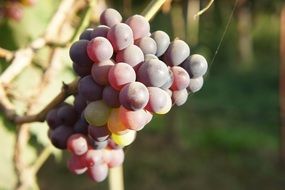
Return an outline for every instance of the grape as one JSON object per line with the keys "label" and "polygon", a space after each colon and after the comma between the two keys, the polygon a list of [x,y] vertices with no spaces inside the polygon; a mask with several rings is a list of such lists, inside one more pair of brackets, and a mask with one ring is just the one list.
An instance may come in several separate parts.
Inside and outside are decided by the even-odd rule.
{"label": "grape", "polygon": [[181,64],[190,54],[190,49],[188,45],[182,40],[177,39],[170,43],[170,44],[165,53],[163,57],[164,62],[171,66],[176,66]]}
{"label": "grape", "polygon": [[166,91],[169,96],[172,97],[172,93],[173,94],[171,90],[169,89],[164,89],[162,90]]}
{"label": "grape", "polygon": [[101,13],[100,18],[100,23],[107,26],[111,27],[115,25],[116,24],[120,23],[122,21],[122,17],[118,11],[114,9],[109,8],[105,10]]}
{"label": "grape", "polygon": [[79,38],[81,40],[86,40],[90,41],[92,38],[93,28],[88,28],[83,32],[82,32]]}
{"label": "grape", "polygon": [[85,65],[79,64],[74,62],[72,66],[73,68],[73,69],[78,76],[83,77],[87,75],[90,75],[90,71],[92,67],[92,64],[83,64]]}
{"label": "grape", "polygon": [[128,133],[129,131],[125,125],[121,122],[119,115],[119,110],[117,107],[116,109],[112,109],[108,122],[107,127],[108,125],[108,128],[111,133],[122,134]]}
{"label": "grape", "polygon": [[100,150],[106,148],[108,144],[108,140],[102,141],[97,141],[92,139],[93,141],[93,145],[94,149],[96,149]]}
{"label": "grape", "polygon": [[54,129],[58,126],[62,124],[61,120],[58,118],[57,113],[57,109],[53,109],[49,111],[46,117],[46,120],[48,125],[50,129]]}
{"label": "grape", "polygon": [[98,37],[102,37],[107,38],[107,34],[110,28],[110,27],[104,25],[100,25],[96,27],[91,34],[91,39]]}
{"label": "grape", "polygon": [[85,158],[87,166],[88,168],[89,166],[89,168],[97,165],[97,166],[102,164],[104,163],[103,156],[103,152],[101,150],[97,150],[91,149],[90,150],[89,149],[85,155]]}
{"label": "grape", "polygon": [[122,88],[119,95],[120,103],[126,108],[132,110],[136,110],[141,109],[145,107],[148,101],[149,97],[148,91],[145,85],[139,82],[132,82]]}
{"label": "grape", "polygon": [[158,57],[152,54],[145,54],[144,57],[144,61],[146,62],[150,60],[151,59],[158,59]]}
{"label": "grape", "polygon": [[111,67],[114,66],[114,62],[111,60],[107,60],[102,62],[101,62],[97,64],[93,64],[91,72],[92,78],[93,76],[94,81],[101,85],[108,85],[109,83],[108,78],[108,74]]}
{"label": "grape", "polygon": [[194,93],[198,91],[202,88],[204,80],[203,81],[203,77],[200,77],[196,78],[191,78],[190,81],[189,86],[187,88],[188,91]]}
{"label": "grape", "polygon": [[170,96],[169,97],[168,93],[161,89],[156,87],[148,87],[149,95],[149,101],[146,107],[147,110],[158,114],[164,114],[170,111],[172,104],[172,102]]}
{"label": "grape", "polygon": [[189,57],[182,63],[182,67],[187,71],[191,78],[197,78],[202,76],[206,73],[208,66],[206,59],[201,55],[197,54],[193,54],[193,55]]}
{"label": "grape", "polygon": [[110,85],[114,88],[114,89],[119,90],[125,85],[136,80],[136,74],[134,70],[131,66],[126,63],[122,63],[122,62],[114,65],[109,71],[108,77]]}
{"label": "grape", "polygon": [[87,140],[86,139],[84,135],[80,134],[74,134],[72,135],[68,138],[67,145],[68,150],[74,154],[79,156],[85,154],[87,152],[88,148]]}
{"label": "grape", "polygon": [[165,84],[164,84],[160,87],[165,90],[170,88],[172,86],[174,79],[174,77],[171,67],[168,67],[169,75],[168,79],[166,80]]}
{"label": "grape", "polygon": [[107,35],[108,40],[110,41],[115,51],[121,50],[127,47],[132,44],[133,44],[133,33],[131,28],[127,25],[123,23],[119,23],[119,24],[114,25],[109,31]]}
{"label": "grape", "polygon": [[81,116],[74,125],[73,129],[75,133],[87,134],[88,132],[88,124],[84,117],[84,115],[82,112]]}
{"label": "grape", "polygon": [[62,125],[58,127],[51,131],[51,141],[54,146],[60,149],[66,149],[67,145],[67,141],[69,137],[73,134],[73,131],[71,127],[69,126]]}
{"label": "grape", "polygon": [[113,108],[119,107],[120,106],[119,95],[119,91],[115,90],[114,88],[110,86],[106,86],[103,90],[103,99],[105,103],[109,106]]}
{"label": "grape", "polygon": [[172,90],[180,90],[184,89],[188,86],[190,82],[190,78],[189,75],[186,70],[179,66],[173,66],[171,69],[173,73],[173,77],[174,79],[173,83],[171,87]]}
{"label": "grape", "polygon": [[99,164],[101,165],[96,165],[89,168],[88,169],[88,174],[91,179],[96,182],[101,182],[107,178],[108,172],[108,168],[107,164]]}
{"label": "grape", "polygon": [[119,114],[120,120],[123,124],[125,126],[129,129],[131,129],[137,131],[141,130],[149,121],[149,116],[146,110],[142,109],[136,110],[137,111],[132,111],[127,109],[122,106],[119,109]]}
{"label": "grape", "polygon": [[80,175],[78,174],[82,174],[86,171],[87,171],[86,163],[82,156],[72,155],[70,159],[67,162],[67,166],[70,171],[75,174]]}
{"label": "grape", "polygon": [[119,149],[124,147],[122,146],[117,144],[110,138],[108,141],[108,147],[112,149]]}
{"label": "grape", "polygon": [[62,124],[68,125],[72,125],[76,122],[77,118],[77,114],[73,106],[72,106],[68,104],[64,104],[64,105],[59,108],[58,107],[57,114],[57,115]]}
{"label": "grape", "polygon": [[103,87],[98,84],[94,81],[90,75],[84,77],[79,80],[78,89],[78,93],[83,96],[86,100],[90,101],[94,101],[98,100],[102,98],[102,95]]}
{"label": "grape", "polygon": [[138,70],[137,75],[139,83],[140,82],[141,82],[147,86],[151,86],[160,87],[164,84],[165,84],[169,77],[169,72],[167,66],[161,61],[157,59],[151,59],[148,61],[143,63]]}
{"label": "grape", "polygon": [[94,140],[99,141],[104,141],[108,139],[110,135],[110,132],[107,127],[108,126],[100,127],[89,126],[88,129],[89,136]]}
{"label": "grape", "polygon": [[184,104],[187,100],[188,96],[188,93],[186,89],[184,89],[177,91],[173,91],[172,94],[172,102],[178,106],[180,106]]}
{"label": "grape", "polygon": [[87,40],[79,40],[75,42],[74,42],[70,48],[69,53],[70,57],[72,61],[83,66],[87,66],[93,63],[93,61],[88,57],[87,50],[87,46],[89,41]]}
{"label": "grape", "polygon": [[113,54],[113,49],[111,44],[106,38],[102,37],[96,37],[89,42],[87,46],[87,53],[90,59],[94,61],[96,63],[101,62],[107,60],[111,58]]}
{"label": "grape", "polygon": [[109,168],[117,167],[123,164],[124,158],[125,157],[123,149],[114,149],[110,151],[110,159],[108,163],[107,163]]}
{"label": "grape", "polygon": [[135,43],[138,47],[142,50],[143,54],[154,54],[152,55],[156,54],[157,50],[157,45],[155,41],[150,37],[147,36],[136,40]]}
{"label": "grape", "polygon": [[75,97],[73,104],[74,108],[77,113],[81,113],[85,108],[87,106],[87,102],[85,98],[80,94],[77,94]]}
{"label": "grape", "polygon": [[141,38],[142,38],[148,35],[150,30],[150,25],[146,18],[140,15],[133,15],[126,20],[126,24],[128,24],[129,25],[133,32],[133,37],[135,40]]}
{"label": "grape", "polygon": [[143,53],[139,47],[135,45],[131,45],[126,48],[122,50],[117,52],[116,57],[116,62],[123,62],[128,64],[133,67],[134,67],[138,64],[144,61],[144,57]]}
{"label": "grape", "polygon": [[136,135],[136,131],[132,130],[129,130],[127,133],[123,134],[118,134],[112,133],[111,137],[114,142],[120,146],[122,146],[122,147],[130,145],[135,139]]}
{"label": "grape", "polygon": [[157,45],[157,49],[156,56],[159,57],[164,54],[168,47],[170,43],[170,39],[167,33],[166,33],[162,31],[156,31],[151,34],[151,39],[152,37],[155,41]]}
{"label": "grape", "polygon": [[87,106],[84,111],[84,114],[85,118],[89,124],[97,127],[102,126],[103,126],[106,124],[110,114],[111,110],[102,100],[97,100],[99,101],[90,102]]}

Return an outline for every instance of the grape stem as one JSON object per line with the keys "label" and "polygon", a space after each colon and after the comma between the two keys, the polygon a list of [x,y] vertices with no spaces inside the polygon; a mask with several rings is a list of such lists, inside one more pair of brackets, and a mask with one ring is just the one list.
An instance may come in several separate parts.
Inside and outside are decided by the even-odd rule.
{"label": "grape stem", "polygon": [[199,16],[203,14],[205,12],[210,8],[214,1],[215,0],[210,0],[208,4],[207,4],[205,8],[204,8],[194,15],[194,19],[195,19]]}

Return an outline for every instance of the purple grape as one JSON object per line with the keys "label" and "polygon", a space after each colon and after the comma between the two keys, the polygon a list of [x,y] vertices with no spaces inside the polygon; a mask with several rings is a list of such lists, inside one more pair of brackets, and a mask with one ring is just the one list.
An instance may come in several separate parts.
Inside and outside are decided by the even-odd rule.
{"label": "purple grape", "polygon": [[57,111],[57,115],[61,122],[65,125],[71,126],[72,125],[76,122],[77,118],[77,114],[73,106],[72,106],[68,104],[65,104],[60,107],[59,107]]}
{"label": "purple grape", "polygon": [[119,91],[118,91],[112,87],[110,86],[106,86],[103,90],[103,96],[102,94],[103,100],[108,106],[109,106],[113,108],[116,108],[120,106],[119,95]]}
{"label": "purple grape", "polygon": [[135,46],[136,45],[140,48],[144,55],[145,54],[151,54],[155,55],[157,51],[157,45],[155,41],[150,37],[146,37],[148,36],[141,38],[136,40],[135,42]]}
{"label": "purple grape", "polygon": [[89,42],[88,40],[79,40],[75,42],[74,42],[70,48],[69,53],[71,60],[76,63],[83,66],[87,66],[93,63],[93,61],[88,57],[87,52],[87,46]]}
{"label": "purple grape", "polygon": [[109,8],[105,10],[101,13],[100,18],[100,23],[107,26],[111,27],[115,25],[116,24],[120,23],[122,21],[122,17],[118,11],[114,9],[110,8]]}
{"label": "purple grape", "polygon": [[122,50],[129,46],[129,45],[133,44],[134,40],[133,39],[133,33],[131,28],[126,24],[122,23],[117,23],[119,24],[114,25],[109,31],[107,35],[108,40],[110,41],[112,45],[114,50],[117,51]]}
{"label": "purple grape", "polygon": [[189,57],[183,62],[181,66],[186,70],[191,77],[192,78],[197,78],[202,76],[206,73],[208,66],[206,59],[201,55],[197,54],[193,54],[193,55]]}
{"label": "purple grape", "polygon": [[141,82],[147,86],[161,87],[162,86],[168,81],[169,77],[169,71],[165,63],[157,59],[151,59],[148,61],[143,63],[138,70],[137,75],[139,83],[140,82]]}
{"label": "purple grape", "polygon": [[141,109],[145,107],[149,99],[149,96],[148,91],[145,85],[139,82],[133,82],[129,84],[125,86],[124,86],[120,92],[119,96],[120,102],[126,109],[132,110],[136,110]]}
{"label": "purple grape", "polygon": [[90,72],[93,64],[84,64],[84,65],[73,62],[73,69],[76,74],[81,77],[83,77],[87,75],[90,75]]}
{"label": "purple grape", "polygon": [[77,94],[75,97],[73,104],[74,104],[74,108],[77,113],[82,113],[82,112],[85,108],[87,105],[87,101],[81,94]]}
{"label": "purple grape", "polygon": [[88,127],[89,125],[85,119],[83,113],[81,116],[74,125],[73,128],[74,132],[77,133],[85,134],[85,136],[88,132]]}
{"label": "purple grape", "polygon": [[172,85],[171,88],[173,90],[180,90],[184,89],[189,85],[190,79],[189,75],[186,70],[179,66],[174,66],[170,69],[172,70],[174,80]]}
{"label": "purple grape", "polygon": [[91,34],[91,39],[98,37],[102,37],[107,38],[107,34],[110,29],[111,28],[105,25],[100,25],[96,27],[95,27],[92,33]]}
{"label": "purple grape", "polygon": [[51,132],[50,138],[52,143],[56,148],[61,149],[66,149],[67,147],[67,141],[69,137],[73,134],[73,131],[71,127],[69,126],[62,125],[53,130]]}
{"label": "purple grape", "polygon": [[92,38],[92,36],[91,36],[93,32],[93,28],[88,28],[83,32],[82,32],[79,38],[81,40],[86,40],[90,41]]}
{"label": "purple grape", "polygon": [[110,135],[110,131],[108,130],[107,126],[103,126],[99,127],[89,125],[88,130],[89,135],[92,139],[101,142],[99,141],[104,141],[108,139]]}
{"label": "purple grape", "polygon": [[188,45],[182,40],[177,39],[172,42],[171,42],[164,55],[163,54],[163,58],[164,62],[171,66],[176,66],[181,64],[190,54],[190,49]]}
{"label": "purple grape", "polygon": [[156,31],[151,34],[151,38],[155,41],[157,45],[157,49],[156,56],[159,57],[164,54],[168,47],[170,43],[170,39],[167,33],[166,33],[162,31]]}
{"label": "purple grape", "polygon": [[102,93],[103,87],[98,84],[94,81],[90,75],[89,75],[80,79],[78,87],[78,93],[82,95],[86,100],[90,101],[94,101],[98,100],[102,98]]}
{"label": "purple grape", "polygon": [[50,129],[54,129],[60,125],[62,124],[62,123],[58,116],[57,115],[57,109],[53,109],[49,111],[46,117],[46,120],[48,125]]}

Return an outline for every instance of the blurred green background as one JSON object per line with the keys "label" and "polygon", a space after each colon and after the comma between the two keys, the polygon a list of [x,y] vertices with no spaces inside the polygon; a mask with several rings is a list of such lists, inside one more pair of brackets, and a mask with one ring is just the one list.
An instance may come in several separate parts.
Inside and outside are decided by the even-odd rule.
{"label": "blurred green background", "polygon": [[[151,32],[159,29],[166,31],[173,38],[178,37],[189,42],[191,53],[199,53],[206,57],[210,65],[202,90],[190,96],[186,104],[175,108],[165,116],[156,116],[150,124],[139,133],[136,140],[126,151],[126,158],[124,164],[124,178],[125,188],[138,190],[147,189],[166,190],[164,189],[219,190],[285,190],[285,174],[279,163],[280,137],[279,100],[279,73],[280,57],[279,52],[280,14],[283,2],[279,0],[268,1],[264,0],[241,0],[236,8],[235,1],[215,0],[212,6],[191,25],[186,18],[185,9],[188,1],[174,0],[170,7],[165,7],[151,21]],[[59,5],[59,1],[40,0],[32,7],[25,8],[24,17],[20,22],[9,20],[1,20],[0,25],[0,47],[13,50],[26,45],[42,33]],[[44,190],[69,189],[108,189],[108,181],[98,184],[93,183],[85,175],[77,176],[70,173],[66,167],[67,153],[60,157],[57,152],[56,156],[51,156],[39,171],[38,178],[39,187]],[[7,122],[1,115],[0,138],[0,189],[12,189],[15,179],[12,164],[12,157],[15,135],[15,126]],[[68,57],[68,50],[63,50],[62,67],[47,95],[52,97],[59,91],[62,81],[69,82],[74,78],[71,68],[71,62]],[[123,1],[107,1],[107,5],[120,11],[126,17],[134,14],[139,14],[146,6],[149,1],[130,0]],[[46,124],[37,124],[33,126],[31,143],[28,157],[36,156],[39,148],[46,145]],[[29,76],[39,74],[40,67],[35,63],[27,68],[15,81],[15,85],[21,86],[19,92],[30,90],[32,83]],[[235,11],[222,42],[222,36],[234,7]],[[8,65],[5,60],[1,60],[1,73]],[[200,8],[205,7],[208,1],[199,0]],[[213,57],[220,41],[221,45],[214,60]],[[42,50],[37,59],[46,61],[40,54],[46,54]],[[14,102],[21,109],[21,103]],[[130,10],[125,8],[131,6]]]}

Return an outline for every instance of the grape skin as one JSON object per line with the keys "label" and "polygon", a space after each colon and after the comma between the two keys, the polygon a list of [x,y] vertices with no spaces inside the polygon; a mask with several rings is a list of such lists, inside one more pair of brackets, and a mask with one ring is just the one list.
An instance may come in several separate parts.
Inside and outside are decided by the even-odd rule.
{"label": "grape skin", "polygon": [[208,65],[206,59],[201,55],[197,54],[193,54],[193,55],[189,57],[182,63],[182,67],[188,72],[191,78],[197,78],[203,76],[207,71]]}
{"label": "grape skin", "polygon": [[144,55],[145,54],[154,54],[152,55],[156,54],[157,50],[157,45],[155,41],[151,38],[147,36],[136,40],[135,42],[135,46],[136,45],[140,48]]}
{"label": "grape skin", "polygon": [[116,108],[120,106],[119,93],[119,91],[118,91],[112,87],[110,86],[106,86],[103,90],[103,99],[105,103],[109,106],[113,108]]}
{"label": "grape skin", "polygon": [[148,87],[149,95],[149,101],[146,107],[145,107],[148,111],[153,112],[159,114],[164,114],[170,111],[172,104],[171,98],[166,91],[163,90],[157,87]]}
{"label": "grape skin", "polygon": [[200,77],[196,78],[191,78],[190,80],[189,87],[188,85],[187,89],[190,93],[194,93],[198,91],[202,88],[204,82],[203,77]]}
{"label": "grape skin", "polygon": [[85,118],[89,124],[94,126],[98,127],[106,125],[111,111],[110,107],[109,107],[101,100],[97,100],[99,101],[90,102],[87,106],[84,111],[84,114]]}
{"label": "grape skin", "polygon": [[113,48],[111,44],[106,38],[102,37],[96,37],[89,42],[87,46],[87,53],[90,59],[97,63],[104,61],[105,61],[111,58],[113,54]]}
{"label": "grape skin", "polygon": [[181,89],[183,90],[173,91],[172,94],[172,100],[173,104],[177,104],[175,105],[180,106],[186,103],[188,97],[188,93],[186,89]]}
{"label": "grape skin", "polygon": [[138,46],[134,45],[131,45],[126,48],[122,50],[117,52],[116,57],[116,62],[123,62],[128,64],[133,67],[134,67],[138,64],[144,61],[144,55],[142,51]]}
{"label": "grape skin", "polygon": [[133,82],[123,87],[120,92],[119,97],[120,103],[126,108],[130,110],[136,110],[141,109],[145,107],[149,99],[149,94],[147,89],[145,85],[139,82]]}
{"label": "grape skin", "polygon": [[91,71],[91,75],[95,82],[96,82],[101,85],[107,85],[109,84],[108,77],[109,71],[112,66],[114,66],[114,62],[111,60],[107,60],[102,62],[101,62],[97,64],[93,64]]}
{"label": "grape skin", "polygon": [[111,27],[115,25],[116,24],[120,23],[122,21],[122,17],[120,13],[116,10],[111,8],[109,8],[105,10],[101,13],[100,18],[100,23],[107,26]]}
{"label": "grape skin", "polygon": [[190,82],[190,78],[189,75],[186,70],[179,66],[174,66],[171,68],[173,75],[173,79],[174,79],[172,84],[171,87],[172,90],[180,90],[184,89],[188,86]]}
{"label": "grape skin", "polygon": [[110,29],[107,35],[108,40],[110,41],[112,45],[114,50],[117,51],[122,50],[129,46],[129,45],[133,44],[134,40],[133,39],[133,33],[131,28],[127,25],[123,23],[119,23],[110,28]]}
{"label": "grape skin", "polygon": [[168,35],[168,34],[163,31],[157,30],[159,31],[156,31],[151,34],[151,38],[155,41],[157,45],[157,49],[156,56],[159,57],[163,55],[167,49],[170,43],[170,39]]}
{"label": "grape skin", "polygon": [[79,80],[78,89],[78,93],[83,96],[86,100],[90,101],[94,101],[98,100],[102,98],[102,90],[103,90],[102,86],[101,86],[94,81],[90,75],[84,77]]}
{"label": "grape skin", "polygon": [[88,29],[84,29],[86,30],[80,34],[79,39],[82,40],[86,40],[90,41],[92,38],[93,28],[86,28]]}
{"label": "grape skin", "polygon": [[163,61],[169,65],[172,66],[176,66],[181,64],[190,54],[190,49],[186,42],[185,42],[182,40],[177,39],[172,42],[171,42],[164,55],[163,56]]}
{"label": "grape skin", "polygon": [[133,15],[126,20],[126,24],[128,24],[129,25],[133,32],[133,36],[134,40],[141,38],[142,38],[148,35],[150,30],[150,25],[146,18],[140,15]]}
{"label": "grape skin", "polygon": [[110,27],[109,27],[105,25],[100,25],[96,27],[95,27],[92,33],[90,34],[91,38],[92,39],[98,37],[102,37],[107,38],[108,31],[110,30]]}
{"label": "grape skin", "polygon": [[70,48],[69,53],[69,57],[70,55],[71,60],[77,64],[84,66],[87,66],[92,64],[94,62],[88,57],[87,50],[87,46],[89,42],[88,40],[79,40],[75,42],[74,42]]}

